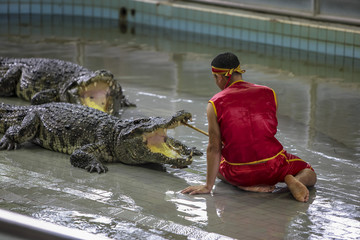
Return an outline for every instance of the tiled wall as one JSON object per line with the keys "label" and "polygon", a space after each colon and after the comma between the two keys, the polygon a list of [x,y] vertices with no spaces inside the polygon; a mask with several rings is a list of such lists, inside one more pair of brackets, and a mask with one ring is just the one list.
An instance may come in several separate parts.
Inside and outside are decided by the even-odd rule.
{"label": "tiled wall", "polygon": [[150,0],[47,0],[0,0],[0,14],[46,14],[69,15],[116,19],[125,19],[129,22],[154,25],[155,26],[190,32],[202,33],[208,35],[224,37],[257,43],[273,45],[312,52],[360,59],[360,27],[319,23],[302,20],[291,20],[281,17],[254,14],[237,10],[186,3],[180,1]]}

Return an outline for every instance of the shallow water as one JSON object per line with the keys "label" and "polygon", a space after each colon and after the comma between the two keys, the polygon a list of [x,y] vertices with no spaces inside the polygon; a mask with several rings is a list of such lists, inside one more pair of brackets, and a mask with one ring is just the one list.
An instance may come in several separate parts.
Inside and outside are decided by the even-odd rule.
{"label": "shallow water", "polygon": [[[17,21],[1,21],[0,50],[1,56],[14,57],[46,57],[72,61],[94,70],[103,68],[111,71],[120,82],[128,98],[138,105],[124,111],[122,117],[127,118],[139,116],[169,116],[178,110],[185,109],[193,114],[193,125],[206,131],[207,123],[205,110],[207,102],[218,90],[209,71],[209,62],[218,52],[231,51],[238,55],[245,71],[244,80],[272,87],[277,94],[279,105],[279,131],[277,137],[288,151],[301,157],[311,163],[318,175],[318,183],[311,191],[310,201],[306,204],[295,202],[280,183],[276,194],[257,194],[238,191],[230,186],[218,181],[213,195],[187,196],[178,192],[189,184],[196,184],[205,182],[206,166],[206,156],[198,157],[188,169],[153,166],[138,167],[115,164],[109,165],[109,172],[101,175],[93,174],[71,167],[68,155],[51,152],[29,144],[19,150],[10,152],[0,151],[0,207],[62,225],[80,229],[117,239],[170,239],[199,238],[286,239],[356,239],[360,234],[359,194],[360,184],[359,174],[360,140],[360,71],[355,68],[353,59],[334,59],[330,56],[320,56],[283,49],[263,46],[255,46],[249,43],[229,43],[225,40],[140,26],[130,26],[120,29],[113,22],[79,19],[76,24],[57,24],[56,18],[50,18],[40,24],[34,20],[32,25],[22,25]],[[168,134],[205,152],[208,137],[184,126],[180,126]],[[29,104],[16,98],[0,98],[5,103]]]}

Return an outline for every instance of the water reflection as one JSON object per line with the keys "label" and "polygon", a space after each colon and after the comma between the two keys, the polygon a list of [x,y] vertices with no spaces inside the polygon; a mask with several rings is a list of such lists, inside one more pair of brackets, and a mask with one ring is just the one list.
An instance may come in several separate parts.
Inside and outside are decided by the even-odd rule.
{"label": "water reflection", "polygon": [[315,197],[315,189],[311,189],[311,197],[308,204],[302,204],[295,201],[289,201],[291,195],[289,191],[279,191],[278,193],[270,194],[266,193],[264,194],[244,192],[225,183],[218,182],[212,195],[201,195],[191,196],[169,191],[166,194],[166,200],[173,202],[176,206],[179,216],[190,221],[195,225],[203,225],[204,228],[214,230],[225,233],[229,236],[236,238],[248,239],[261,238],[265,236],[268,239],[283,239],[286,235],[286,228],[290,220],[300,215],[305,215],[309,207],[313,204]]}
{"label": "water reflection", "polygon": [[359,216],[357,208],[354,206],[335,198],[326,198],[318,196],[308,210],[307,214],[298,215],[292,222],[289,228],[289,238],[298,238],[300,232],[304,232],[300,235],[309,237],[310,235],[312,239],[357,239],[360,233],[359,224]]}
{"label": "water reflection", "polygon": [[87,213],[71,210],[73,211],[68,211],[67,209],[50,207],[45,208],[40,210],[32,215],[33,217],[61,225],[73,228],[80,229],[92,233],[97,234],[108,237],[114,239],[136,239],[140,238],[153,239],[167,239],[161,236],[163,232],[150,229],[147,230],[138,228],[135,223],[124,221],[119,221],[119,219],[106,217],[102,215],[91,213],[85,212]]}
{"label": "water reflection", "polygon": [[190,200],[186,199],[182,194],[176,194],[175,192],[171,191],[167,191],[166,194],[166,200],[171,202],[175,204],[176,205],[176,209],[179,213],[179,216],[182,217],[187,220],[196,223],[203,224],[207,224],[208,222],[207,210],[206,203],[206,199],[203,197],[198,197],[200,196],[195,197]]}

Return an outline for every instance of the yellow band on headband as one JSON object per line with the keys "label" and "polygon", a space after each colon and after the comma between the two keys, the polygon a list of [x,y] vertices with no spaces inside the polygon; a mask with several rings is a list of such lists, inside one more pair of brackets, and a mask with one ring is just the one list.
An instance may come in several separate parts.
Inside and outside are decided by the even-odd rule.
{"label": "yellow band on headband", "polygon": [[245,70],[241,70],[240,65],[238,67],[230,69],[223,68],[219,68],[212,66],[212,72],[215,73],[219,74],[223,74],[227,77],[232,75],[234,72],[243,73],[245,72]]}

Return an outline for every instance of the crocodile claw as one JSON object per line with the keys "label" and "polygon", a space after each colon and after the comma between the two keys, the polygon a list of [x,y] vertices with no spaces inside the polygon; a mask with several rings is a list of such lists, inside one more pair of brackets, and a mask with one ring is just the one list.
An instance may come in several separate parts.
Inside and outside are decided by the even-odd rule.
{"label": "crocodile claw", "polygon": [[108,170],[108,168],[102,164],[98,162],[94,162],[90,163],[87,167],[86,165],[85,169],[86,170],[91,173],[96,171],[96,172],[100,174],[102,173],[106,173]]}
{"label": "crocodile claw", "polygon": [[3,137],[0,141],[0,150],[13,150],[18,149],[19,145],[18,143],[12,141],[5,136],[3,136]]}

